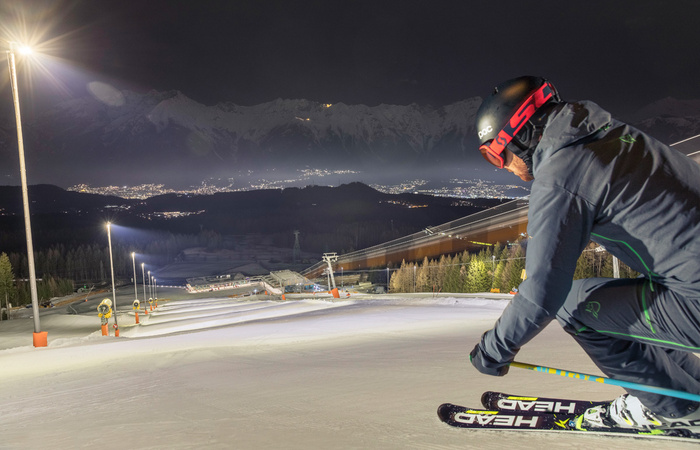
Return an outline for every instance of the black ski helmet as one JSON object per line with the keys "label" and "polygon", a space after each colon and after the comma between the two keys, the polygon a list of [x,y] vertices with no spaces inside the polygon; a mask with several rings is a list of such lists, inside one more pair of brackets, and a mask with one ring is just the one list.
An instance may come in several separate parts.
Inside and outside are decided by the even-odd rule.
{"label": "black ski helmet", "polygon": [[486,160],[499,168],[503,168],[505,160],[502,154],[506,148],[524,161],[532,176],[532,154],[539,140],[547,114],[561,100],[555,87],[544,78],[529,76],[523,76],[505,82],[497,86],[492,94],[483,101],[476,115],[476,128],[478,132],[480,151]]}

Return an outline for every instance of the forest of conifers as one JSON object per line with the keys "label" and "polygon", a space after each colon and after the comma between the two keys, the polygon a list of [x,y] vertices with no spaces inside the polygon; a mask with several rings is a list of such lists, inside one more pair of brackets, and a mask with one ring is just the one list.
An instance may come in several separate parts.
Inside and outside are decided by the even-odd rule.
{"label": "forest of conifers", "polygon": [[[496,289],[500,292],[508,292],[517,288],[522,281],[523,271],[525,267],[525,247],[518,243],[510,246],[495,245],[487,248],[478,253],[464,253],[451,256],[443,255],[437,261],[426,258],[421,263],[405,262],[391,275],[389,286],[390,292],[441,292],[464,293],[489,292]],[[597,245],[591,243],[578,259],[574,279],[597,277],[613,277],[613,257]],[[620,262],[620,278],[632,278],[638,276],[637,272]]]}

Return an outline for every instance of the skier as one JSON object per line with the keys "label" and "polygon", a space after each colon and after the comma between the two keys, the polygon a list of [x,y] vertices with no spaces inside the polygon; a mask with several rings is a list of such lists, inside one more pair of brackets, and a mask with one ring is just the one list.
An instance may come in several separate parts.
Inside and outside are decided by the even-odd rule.
{"label": "skier", "polygon": [[[618,379],[700,394],[700,359],[692,353],[700,350],[700,165],[635,128],[612,118],[609,113],[590,101],[563,102],[554,86],[543,78],[525,76],[502,83],[482,104],[475,117],[482,156],[491,164],[507,170],[526,181],[533,181],[529,203],[526,272],[528,276],[493,328],[485,333],[470,355],[471,363],[483,374],[504,376],[519,349],[556,318],[606,375]],[[586,410],[582,426],[637,428],[694,425],[696,433],[700,427],[699,403],[630,389],[607,406]],[[608,251],[642,275],[635,279],[592,278],[572,281],[578,257],[591,240],[605,247]]]}

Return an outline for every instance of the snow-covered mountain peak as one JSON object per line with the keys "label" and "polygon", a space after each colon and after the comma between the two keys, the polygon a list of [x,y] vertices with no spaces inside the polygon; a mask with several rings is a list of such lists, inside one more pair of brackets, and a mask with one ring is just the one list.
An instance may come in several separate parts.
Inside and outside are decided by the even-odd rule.
{"label": "snow-covered mountain peak", "polygon": [[[345,168],[420,167],[442,164],[467,164],[476,153],[474,118],[482,99],[473,97],[442,106],[381,104],[374,106],[360,104],[324,103],[303,99],[276,99],[256,105],[244,106],[228,102],[205,106],[178,90],[142,92],[103,90],[98,85],[92,95],[59,103],[25,126],[25,139],[38,156],[35,165],[50,174],[66,160],[79,161],[81,166],[95,164],[97,172],[120,165],[129,170],[150,172],[150,166],[168,164],[171,171],[204,172],[210,167],[222,171],[248,164],[291,167],[320,166],[336,166],[340,160]],[[680,100],[665,98],[640,110],[629,122],[667,143],[671,143],[700,133],[700,100]],[[10,136],[12,128],[0,129],[0,152],[8,157],[13,153]]]}
{"label": "snow-covered mountain peak", "polygon": [[666,97],[650,104],[644,107],[630,116],[629,119],[632,123],[656,117],[679,117],[700,116],[700,100],[681,100],[670,97]]}

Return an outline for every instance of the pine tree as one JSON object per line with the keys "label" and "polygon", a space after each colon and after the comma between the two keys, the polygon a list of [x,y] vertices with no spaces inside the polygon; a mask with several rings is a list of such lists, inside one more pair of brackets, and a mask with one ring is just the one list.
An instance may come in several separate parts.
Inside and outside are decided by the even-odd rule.
{"label": "pine tree", "polygon": [[[468,271],[469,265],[465,263],[460,265],[459,275],[460,273],[460,292],[469,292],[468,286],[469,282]],[[464,253],[463,255],[463,261],[465,261],[464,257],[468,258],[468,254]]]}
{"label": "pine tree", "polygon": [[17,290],[14,283],[14,277],[10,260],[7,254],[3,252],[0,256],[0,305],[6,306],[6,302],[14,303],[17,294]]}
{"label": "pine tree", "polygon": [[429,261],[426,255],[417,272],[416,287],[417,292],[429,292],[433,289],[430,284],[430,274]]}
{"label": "pine tree", "polygon": [[485,259],[484,258],[485,254],[474,255],[470,263],[468,274],[469,280],[470,292],[485,292],[489,291],[491,284],[491,278],[489,274]]}
{"label": "pine tree", "polygon": [[578,259],[573,278],[574,280],[587,278],[591,278],[595,276],[593,264],[593,252],[587,251],[583,251]]}
{"label": "pine tree", "polygon": [[515,247],[510,249],[509,258],[504,271],[504,280],[506,289],[510,290],[514,288],[517,288],[522,281],[522,271],[525,267],[524,251],[521,245],[516,244]]}
{"label": "pine tree", "polygon": [[430,260],[428,268],[428,279],[429,291],[434,293],[441,292],[442,287],[438,282],[439,263],[435,260]]}
{"label": "pine tree", "polygon": [[627,265],[620,261],[620,277],[623,278],[636,278],[639,276],[639,272],[636,271],[632,269]]}
{"label": "pine tree", "polygon": [[610,278],[614,277],[613,258],[611,254],[606,251],[599,254],[600,262],[600,269],[597,276],[600,277],[606,277]]}
{"label": "pine tree", "polygon": [[442,255],[439,260],[436,271],[435,284],[440,291],[445,292],[445,277],[448,263],[446,255]]}
{"label": "pine tree", "polygon": [[464,291],[468,293],[472,293],[476,292],[474,284],[473,274],[472,271],[475,266],[476,262],[476,255],[470,254],[467,261],[465,265],[465,274],[464,287]]}
{"label": "pine tree", "polygon": [[410,267],[410,276],[409,273],[409,267],[404,259],[399,269],[394,272],[391,277],[390,286],[391,292],[412,292],[412,264]]}
{"label": "pine tree", "polygon": [[477,288],[477,292],[490,292],[491,287],[492,283],[492,277],[493,271],[492,267],[493,263],[491,256],[492,255],[488,255],[488,259],[483,259],[479,260],[480,266],[477,271],[477,281],[475,284]]}
{"label": "pine tree", "polygon": [[492,288],[497,289],[501,292],[508,292],[510,288],[507,287],[503,276],[506,268],[508,252],[508,247],[501,247],[496,255],[496,268],[494,273],[493,280]]}
{"label": "pine tree", "polygon": [[412,292],[413,284],[413,265],[403,260],[400,270],[401,278],[400,276],[401,286],[401,292],[406,292],[404,293]]}
{"label": "pine tree", "polygon": [[395,271],[390,275],[389,288],[390,292],[394,293],[399,292],[400,287],[399,280],[399,271]]}
{"label": "pine tree", "polygon": [[461,288],[459,268],[460,264],[459,256],[456,256],[453,258],[448,255],[445,259],[446,268],[445,269],[445,277],[443,285],[443,292],[460,292]]}

